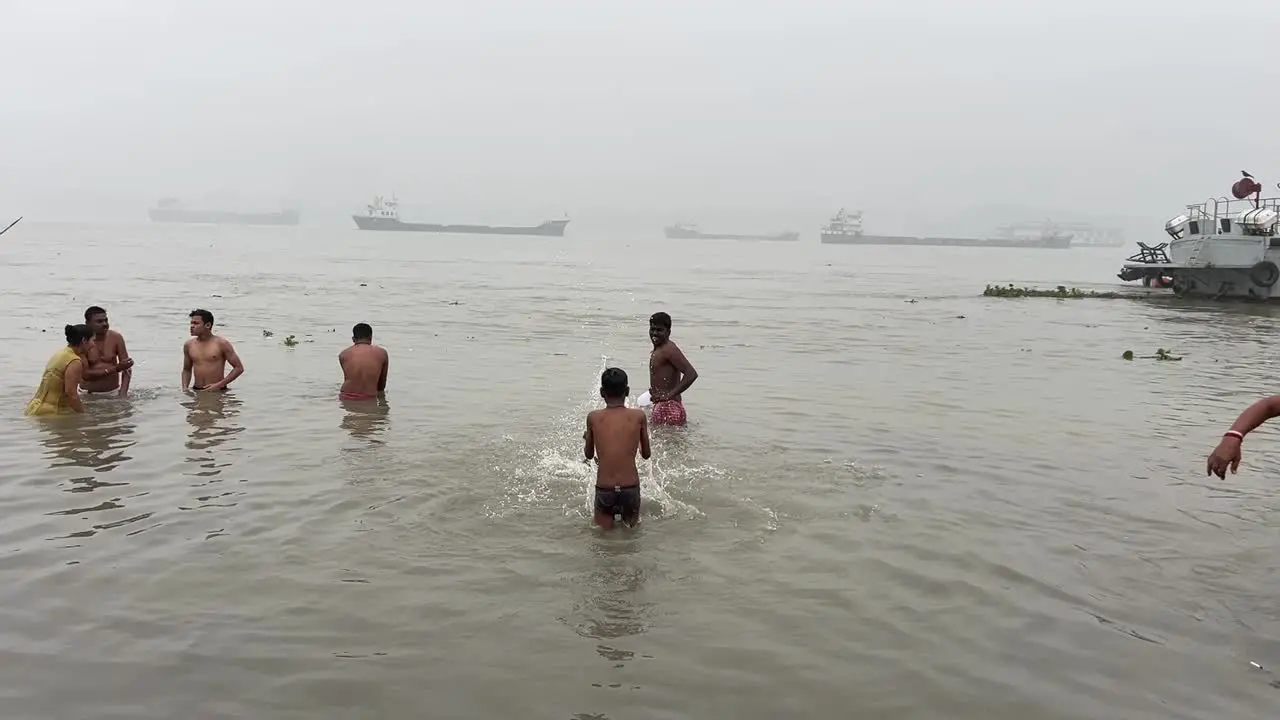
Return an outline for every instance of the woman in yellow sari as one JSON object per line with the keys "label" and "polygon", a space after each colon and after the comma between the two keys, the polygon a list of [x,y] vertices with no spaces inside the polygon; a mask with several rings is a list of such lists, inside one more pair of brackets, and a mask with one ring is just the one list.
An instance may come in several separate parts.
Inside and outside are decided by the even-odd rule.
{"label": "woman in yellow sari", "polygon": [[55,353],[46,366],[39,386],[34,396],[25,408],[24,414],[30,416],[61,415],[84,412],[84,407],[79,396],[79,384],[82,378],[93,331],[86,325],[65,325],[67,345]]}

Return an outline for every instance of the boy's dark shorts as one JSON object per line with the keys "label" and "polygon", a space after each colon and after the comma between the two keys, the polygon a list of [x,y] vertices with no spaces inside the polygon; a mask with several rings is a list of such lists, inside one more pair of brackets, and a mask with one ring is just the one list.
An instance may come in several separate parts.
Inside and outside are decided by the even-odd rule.
{"label": "boy's dark shorts", "polygon": [[610,488],[604,488],[597,486],[595,490],[595,512],[627,517],[638,515],[640,505],[640,488],[638,484],[633,486]]}

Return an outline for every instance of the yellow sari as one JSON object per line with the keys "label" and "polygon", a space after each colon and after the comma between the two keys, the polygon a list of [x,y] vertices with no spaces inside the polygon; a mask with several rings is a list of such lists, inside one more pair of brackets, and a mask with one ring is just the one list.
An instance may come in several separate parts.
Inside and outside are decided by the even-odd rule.
{"label": "yellow sari", "polygon": [[73,348],[66,346],[54,354],[47,364],[37,391],[25,408],[24,415],[35,416],[71,414],[75,412],[68,403],[64,385],[65,372],[72,362],[80,361],[80,357]]}

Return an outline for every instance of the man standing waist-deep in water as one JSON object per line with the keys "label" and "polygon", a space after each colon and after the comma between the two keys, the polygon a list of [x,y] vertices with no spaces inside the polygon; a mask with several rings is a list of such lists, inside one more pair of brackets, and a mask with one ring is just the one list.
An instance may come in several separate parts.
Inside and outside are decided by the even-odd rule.
{"label": "man standing waist-deep in water", "polygon": [[129,356],[122,334],[110,328],[106,310],[97,306],[91,306],[83,313],[86,323],[93,333],[87,356],[87,361],[80,387],[89,393],[106,393],[118,390],[120,397],[126,397],[130,386],[133,361]]}
{"label": "man standing waist-deep in water", "polygon": [[[184,344],[184,363],[181,379],[183,390],[191,389],[197,391],[221,391],[243,374],[244,368],[230,341],[213,334],[214,315],[207,310],[197,309],[190,313],[190,333],[193,337]],[[229,364],[232,369],[227,375],[224,367]],[[194,385],[190,385],[194,375]]]}
{"label": "man standing waist-deep in water", "polygon": [[385,349],[372,343],[373,332],[371,326],[365,323],[360,323],[353,326],[352,345],[339,353],[338,359],[344,375],[344,380],[339,397],[343,400],[361,400],[374,399],[385,391],[389,366],[389,355]]}
{"label": "man standing waist-deep in water", "polygon": [[697,372],[677,345],[670,340],[672,321],[670,315],[659,311],[650,317],[649,335],[654,347],[650,359],[650,396],[653,403],[652,420],[653,424],[684,426],[688,420],[682,401],[682,395],[698,378]]}
{"label": "man standing waist-deep in water", "polygon": [[587,460],[596,459],[597,465],[594,505],[594,522],[605,530],[613,529],[615,516],[621,516],[623,522],[631,528],[638,523],[640,510],[640,480],[635,461],[637,450],[644,459],[649,459],[651,455],[647,418],[643,410],[625,407],[626,399],[630,392],[626,373],[619,368],[608,368],[602,373],[600,394],[607,407],[589,412],[584,437],[584,453]]}

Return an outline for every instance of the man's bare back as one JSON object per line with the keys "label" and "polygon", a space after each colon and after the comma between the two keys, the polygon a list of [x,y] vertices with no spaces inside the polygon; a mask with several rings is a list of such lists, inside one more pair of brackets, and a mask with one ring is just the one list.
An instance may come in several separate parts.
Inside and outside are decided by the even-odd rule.
{"label": "man's bare back", "polygon": [[597,465],[597,486],[603,488],[638,486],[640,479],[635,460],[639,450],[646,459],[650,453],[646,416],[644,410],[622,406],[611,406],[592,411],[587,415],[587,438],[594,448]]}
{"label": "man's bare back", "polygon": [[612,529],[615,516],[621,516],[624,523],[632,527],[639,521],[640,507],[640,479],[635,459],[637,451],[647,460],[651,455],[647,416],[643,410],[625,407],[626,399],[630,391],[625,372],[617,368],[606,368],[601,379],[601,395],[607,407],[588,413],[584,438],[584,455],[588,461],[594,458],[597,463],[594,515],[594,522],[603,529]]}
{"label": "man's bare back", "polygon": [[385,348],[369,343],[356,343],[339,353],[339,362],[344,375],[344,381],[340,391],[340,396],[346,399],[372,399],[385,390],[389,365],[389,356]]}

